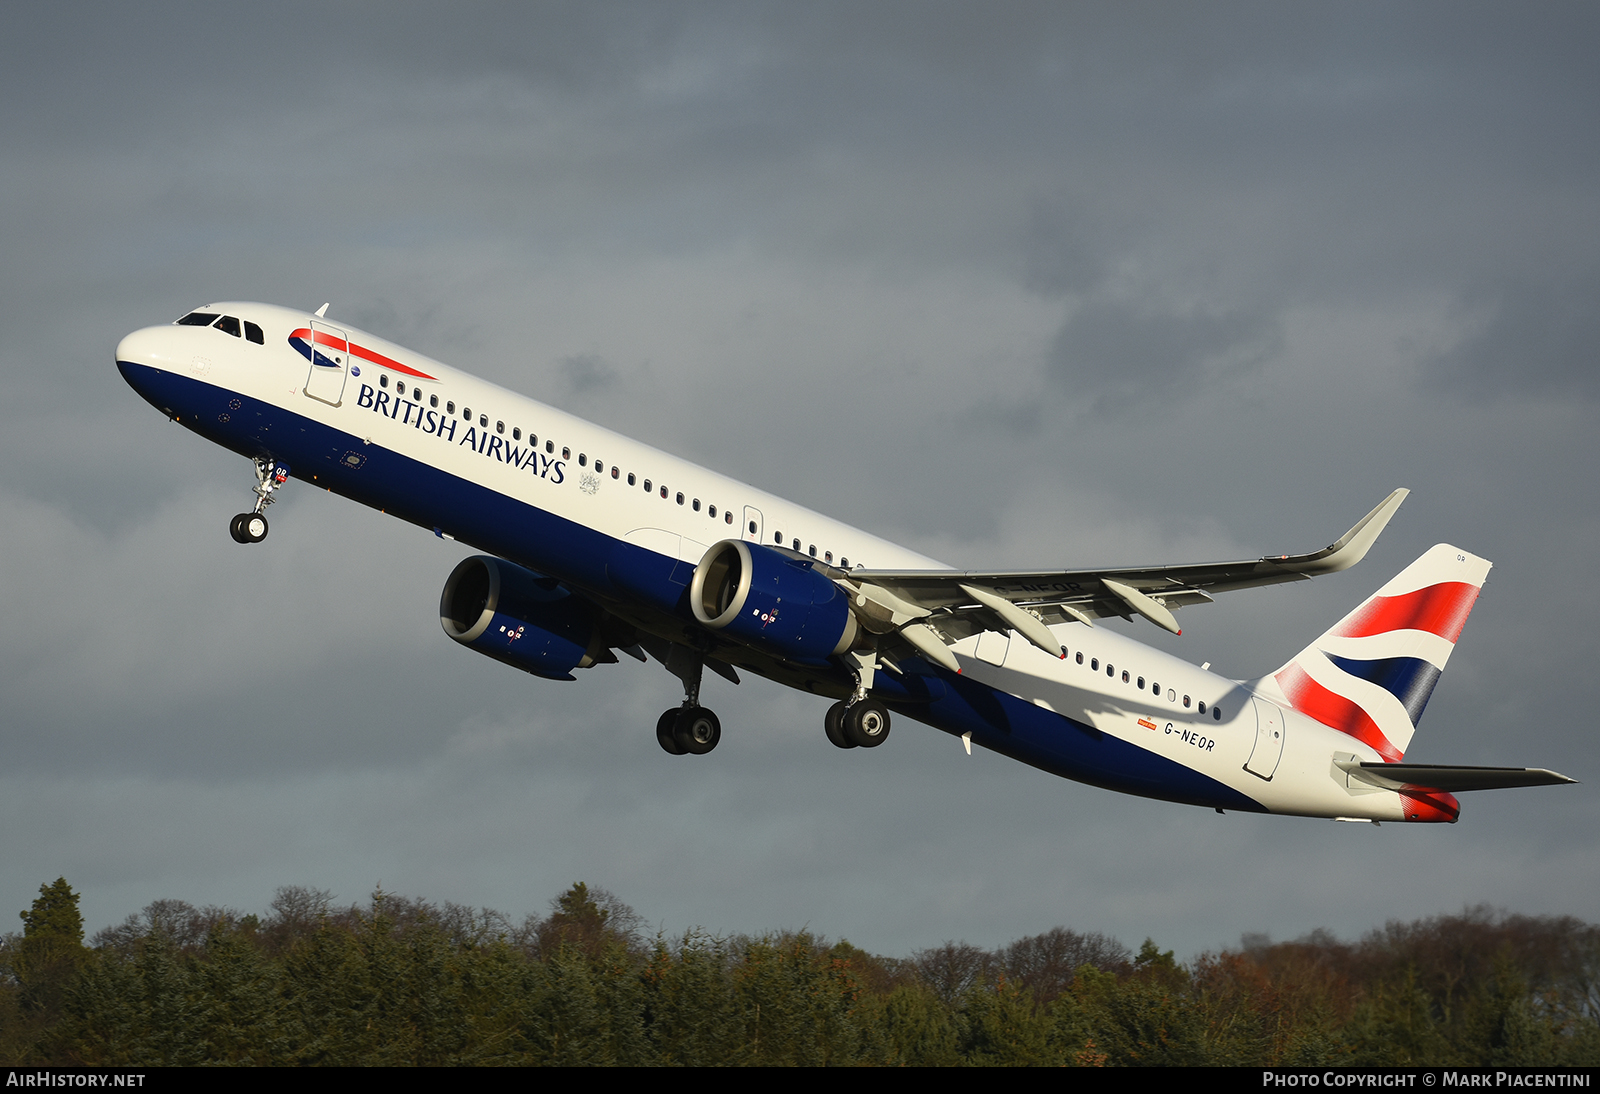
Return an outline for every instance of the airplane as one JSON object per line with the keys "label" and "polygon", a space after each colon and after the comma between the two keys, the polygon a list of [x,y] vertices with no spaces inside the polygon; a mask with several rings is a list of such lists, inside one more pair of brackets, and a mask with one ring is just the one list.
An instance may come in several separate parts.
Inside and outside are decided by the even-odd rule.
{"label": "airplane", "polygon": [[1329,547],[1310,553],[1206,564],[1015,572],[964,572],[465,373],[316,312],[224,301],[127,335],[116,348],[117,369],[136,392],[175,423],[253,462],[254,506],[230,521],[234,541],[257,545],[269,534],[265,510],[291,478],[341,495],[487,553],[465,558],[444,581],[440,624],[456,643],[536,676],[559,681],[618,658],[655,659],[682,682],[684,699],[657,719],[656,742],[670,755],[709,754],[722,738],[719,718],[699,701],[704,669],[738,684],[740,670],[834,700],[822,722],[826,739],[841,749],[880,747],[896,714],[1062,777],[1115,791],[1213,809],[1359,821],[1456,822],[1461,791],[1575,782],[1550,770],[1405,763],[1404,753],[1492,564],[1446,543],[1428,551],[1278,669],[1255,679],[1229,680],[1094,623],[1115,616],[1181,633],[1173,609],[1212,601],[1215,594],[1338,573],[1360,562],[1408,493],[1398,488]]}

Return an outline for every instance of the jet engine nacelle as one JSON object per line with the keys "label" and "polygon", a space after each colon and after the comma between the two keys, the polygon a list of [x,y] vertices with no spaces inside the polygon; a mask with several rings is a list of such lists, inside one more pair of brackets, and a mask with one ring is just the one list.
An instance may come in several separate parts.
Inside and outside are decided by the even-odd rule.
{"label": "jet engine nacelle", "polygon": [[507,664],[545,678],[572,680],[571,670],[617,659],[602,639],[601,612],[595,605],[564,590],[556,581],[488,555],[465,558],[448,577],[441,596],[440,617],[445,632],[458,643]]}
{"label": "jet engine nacelle", "polygon": [[691,609],[699,623],[739,641],[791,658],[814,661],[848,650],[859,632],[845,593],[814,567],[814,561],[739,540],[725,540],[711,547],[695,570],[690,588]]}

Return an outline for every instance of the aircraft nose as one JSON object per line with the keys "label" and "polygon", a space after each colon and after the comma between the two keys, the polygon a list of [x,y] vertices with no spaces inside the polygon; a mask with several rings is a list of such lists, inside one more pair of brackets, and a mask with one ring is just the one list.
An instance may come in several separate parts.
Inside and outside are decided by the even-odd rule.
{"label": "aircraft nose", "polygon": [[159,368],[166,367],[165,356],[161,351],[161,336],[169,329],[162,327],[140,329],[127,335],[118,343],[115,356],[119,367],[125,364],[140,365]]}
{"label": "aircraft nose", "polygon": [[115,356],[118,369],[128,384],[149,402],[155,398],[153,387],[161,374],[173,371],[176,363],[171,345],[171,327],[154,327],[138,330],[124,337],[117,345]]}

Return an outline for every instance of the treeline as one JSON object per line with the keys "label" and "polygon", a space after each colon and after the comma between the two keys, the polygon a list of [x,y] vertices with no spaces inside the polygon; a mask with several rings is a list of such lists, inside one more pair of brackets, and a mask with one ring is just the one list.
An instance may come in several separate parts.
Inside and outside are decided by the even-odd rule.
{"label": "treeline", "polygon": [[1182,964],[1148,940],[1136,954],[1115,939],[1058,928],[993,951],[953,942],[902,958],[883,957],[804,933],[648,938],[636,913],[605,891],[577,885],[552,902],[551,914],[515,922],[494,911],[375,894],[365,906],[335,907],[327,892],[281,889],[265,917],[163,900],[85,943],[75,893],[60,879],[47,887],[0,949],[0,1063],[16,1065],[622,1064],[627,1065],[1431,1065],[1596,1064],[1600,1058],[1600,929],[1572,918],[1508,916],[1484,909],[1389,926],[1348,944],[1320,932],[1286,944],[1247,937],[1239,948]]}

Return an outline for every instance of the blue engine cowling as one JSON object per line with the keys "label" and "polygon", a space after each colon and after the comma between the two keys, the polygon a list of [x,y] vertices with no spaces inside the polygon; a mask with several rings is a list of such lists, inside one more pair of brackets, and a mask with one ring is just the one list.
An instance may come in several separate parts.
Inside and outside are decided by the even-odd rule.
{"label": "blue engine cowling", "polygon": [[789,658],[815,662],[848,649],[854,643],[859,629],[844,592],[815,568],[815,560],[798,557],[765,546],[727,539],[711,547],[695,570],[689,591],[692,610],[699,623],[730,638]]}
{"label": "blue engine cowling", "polygon": [[509,665],[548,679],[574,680],[570,670],[616,659],[601,638],[601,612],[595,605],[562,589],[557,582],[505,561],[487,556],[473,556],[462,561],[447,579],[440,600],[440,619],[445,631],[454,641]]}

